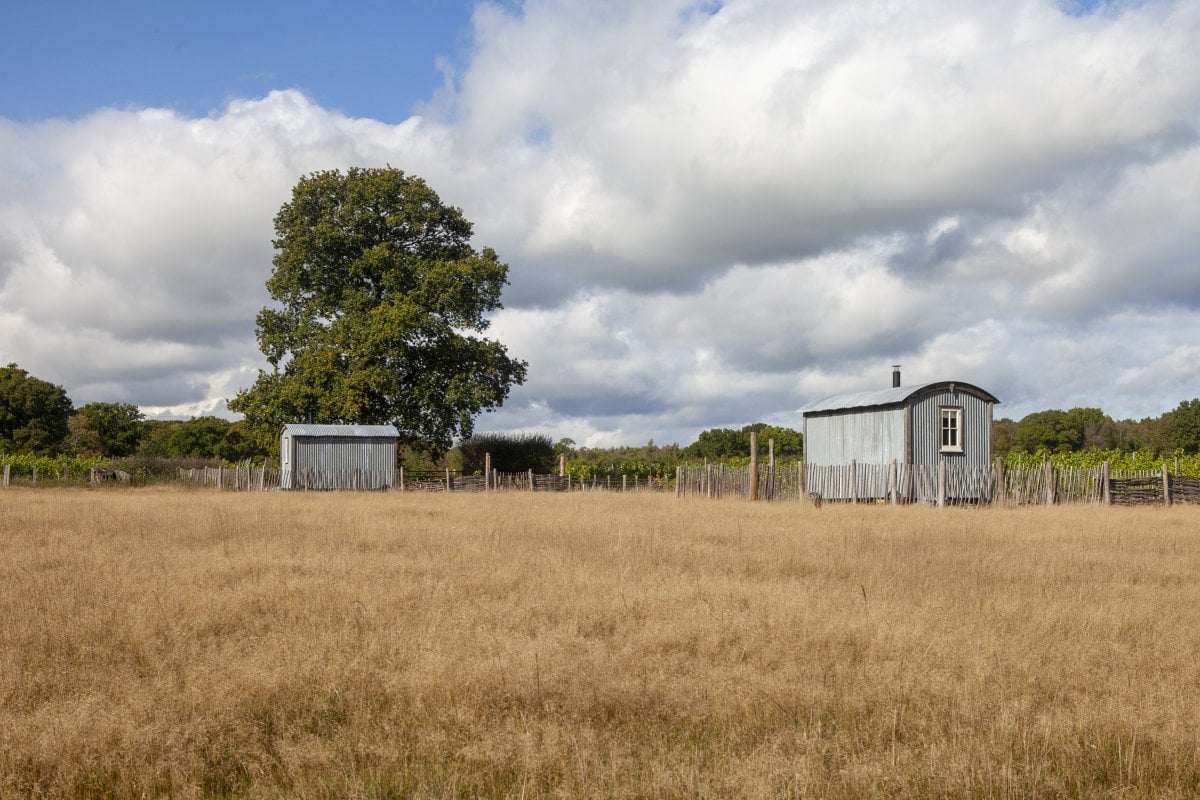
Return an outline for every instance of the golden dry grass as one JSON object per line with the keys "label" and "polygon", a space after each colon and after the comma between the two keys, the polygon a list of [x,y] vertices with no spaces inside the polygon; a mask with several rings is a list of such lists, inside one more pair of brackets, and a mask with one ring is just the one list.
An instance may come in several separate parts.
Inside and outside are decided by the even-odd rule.
{"label": "golden dry grass", "polygon": [[990,510],[748,504],[641,495],[221,494],[209,490],[9,490],[0,495],[0,796],[7,797],[784,797],[1200,797],[1200,510],[1072,508]]}

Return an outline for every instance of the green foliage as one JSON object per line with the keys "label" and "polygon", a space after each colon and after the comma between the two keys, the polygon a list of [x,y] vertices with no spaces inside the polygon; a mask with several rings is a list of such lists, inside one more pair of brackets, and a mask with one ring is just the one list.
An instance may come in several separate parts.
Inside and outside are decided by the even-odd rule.
{"label": "green foliage", "polygon": [[663,481],[668,481],[674,478],[677,462],[653,462],[627,459],[611,461],[606,464],[597,464],[580,461],[567,462],[566,473],[576,479],[583,481],[615,479],[619,480],[622,477],[644,479],[653,478]]}
{"label": "green foliage", "polygon": [[1188,454],[1195,454],[1200,452],[1200,398],[1181,402],[1177,408],[1165,415],[1167,419],[1167,429],[1172,447]]}
{"label": "green foliage", "polygon": [[507,282],[507,268],[490,248],[477,251],[471,246],[472,227],[459,209],[445,205],[425,182],[396,169],[351,169],[344,174],[337,170],[314,173],[301,179],[276,217],[274,271],[266,286],[280,308],[265,308],[258,314],[257,340],[274,371],[260,373],[256,384],[230,401],[229,409],[243,413],[261,443],[270,447],[282,425],[289,422],[395,424],[405,444],[418,445],[435,454],[446,451],[455,438],[470,438],[477,414],[501,406],[511,387],[525,381],[526,363],[509,357],[502,344],[476,335],[488,328],[486,314],[501,307],[501,289]]}
{"label": "green foliage", "polygon": [[750,432],[757,432],[760,457],[765,457],[770,439],[775,439],[775,453],[777,458],[799,458],[803,452],[802,434],[792,429],[773,426],[763,423],[755,423],[736,430],[721,428],[702,431],[696,441],[683,450],[689,458],[717,461],[737,457],[750,457]]}
{"label": "green foliage", "polygon": [[92,402],[78,409],[70,421],[70,449],[77,454],[92,453],[107,457],[121,457],[136,452],[145,428],[141,425],[145,417],[136,405],[116,403]]}
{"label": "green foliage", "polygon": [[235,422],[212,416],[202,416],[183,421],[169,421],[151,420],[143,423],[143,435],[137,455],[142,457],[164,459],[196,459],[234,463],[253,458],[269,457],[271,450],[261,447],[244,422]]}
{"label": "green foliage", "polygon": [[491,453],[491,467],[502,472],[523,472],[531,469],[538,474],[548,474],[557,470],[557,457],[554,446],[549,437],[541,434],[509,434],[492,433],[476,435],[461,443],[459,447],[461,455],[463,473],[481,474],[485,466],[486,454]]}
{"label": "green foliage", "polygon": [[1015,446],[1019,450],[1031,453],[1044,449],[1053,452],[1069,452],[1079,449],[1083,443],[1083,432],[1081,426],[1066,412],[1059,410],[1048,410],[1030,414],[1020,420],[1015,442]]}
{"label": "green foliage", "polygon": [[69,431],[68,422],[72,409],[72,404],[63,388],[31,376],[13,362],[0,370],[0,451],[16,453],[32,453],[40,455],[52,455],[59,450]]}
{"label": "green foliage", "polygon": [[[219,459],[152,456],[140,454],[113,460],[107,465],[124,471],[132,476],[134,483],[171,482],[178,480],[178,470],[212,466]],[[226,461],[226,466],[234,463]]]}
{"label": "green foliage", "polygon": [[743,437],[739,431],[726,428],[706,429],[700,433],[696,442],[685,448],[686,455],[695,458],[703,458],[711,460],[718,460],[732,456],[749,455],[748,437]]}
{"label": "green foliage", "polygon": [[743,466],[749,463],[751,430],[758,433],[760,461],[765,464],[768,456],[768,441],[774,437],[776,464],[794,463],[802,454],[802,435],[795,430],[756,423],[736,431],[729,429],[709,429],[700,434],[697,442],[683,448],[674,444],[657,447],[652,440],[642,447],[576,448],[574,440],[562,439],[555,449],[567,455],[566,472],[577,480],[590,481],[618,480],[623,477],[643,479],[652,478],[666,482],[673,480],[678,465],[706,460],[717,461],[734,466]]}
{"label": "green foliage", "polygon": [[643,478],[652,477],[666,479],[674,475],[676,466],[684,458],[682,450],[676,445],[657,446],[651,441],[640,447],[633,446],[606,448],[576,448],[569,453],[566,468],[567,474],[578,480],[606,479],[611,478],[618,479],[622,476]]}
{"label": "green foliage", "polygon": [[10,477],[32,478],[36,469],[38,481],[68,480],[77,482],[88,477],[92,468],[106,465],[108,460],[96,457],[79,457],[62,454],[50,456],[16,452],[18,453],[0,453],[0,464],[10,466]]}
{"label": "green foliage", "polygon": [[177,458],[215,459],[231,463],[255,456],[260,452],[255,440],[248,433],[244,424],[210,416],[201,416],[172,425],[163,443],[164,455]]}
{"label": "green foliage", "polygon": [[182,422],[177,420],[145,420],[142,424],[142,433],[137,454],[140,456],[165,458],[170,457],[169,446],[170,437],[174,429]]}
{"label": "green foliage", "polygon": [[1053,452],[1044,448],[1033,453],[1015,451],[1002,457],[1005,465],[1026,467],[1048,462],[1058,467],[1089,468],[1098,467],[1107,461],[1113,471],[1136,471],[1159,470],[1165,462],[1172,474],[1178,469],[1178,474],[1185,477],[1200,477],[1200,454],[1185,454],[1181,452],[1164,456],[1146,449],[1128,450],[1092,448],[1069,452]]}
{"label": "green foliage", "polygon": [[1018,423],[1008,418],[993,420],[991,434],[992,452],[997,455],[1002,455],[1015,450],[1016,446],[1016,436],[1018,429]]}
{"label": "green foliage", "polygon": [[1084,450],[1117,451],[1145,451],[1157,457],[1173,456],[1178,450],[1187,454],[1200,452],[1200,400],[1183,401],[1176,409],[1159,417],[1140,420],[1114,420],[1097,408],[1074,408],[1068,411],[1050,410],[1033,413],[1017,422],[1007,419],[995,420],[992,427],[993,453],[1001,456],[1016,452],[1035,453],[1041,450],[1062,453]]}
{"label": "green foliage", "polygon": [[73,414],[68,420],[68,435],[65,440],[64,448],[69,454],[81,457],[99,457],[103,451],[99,433],[91,427],[87,419],[77,414]]}

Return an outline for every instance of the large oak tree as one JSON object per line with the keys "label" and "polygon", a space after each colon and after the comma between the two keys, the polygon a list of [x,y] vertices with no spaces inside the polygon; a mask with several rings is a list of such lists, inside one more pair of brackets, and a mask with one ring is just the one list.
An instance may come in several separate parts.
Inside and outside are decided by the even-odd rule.
{"label": "large oak tree", "polygon": [[443,453],[457,437],[470,437],[477,414],[501,406],[511,387],[525,381],[526,363],[509,357],[503,344],[480,336],[488,327],[487,313],[500,308],[501,289],[507,282],[507,267],[489,247],[478,251],[471,244],[472,226],[459,209],[445,205],[423,180],[392,168],[321,171],[302,178],[276,217],[274,271],[266,286],[279,306],[264,308],[257,317],[257,340],[272,369],[261,372],[254,386],[241,392],[229,403],[265,441],[273,440],[282,424],[289,422],[395,424],[406,442]]}

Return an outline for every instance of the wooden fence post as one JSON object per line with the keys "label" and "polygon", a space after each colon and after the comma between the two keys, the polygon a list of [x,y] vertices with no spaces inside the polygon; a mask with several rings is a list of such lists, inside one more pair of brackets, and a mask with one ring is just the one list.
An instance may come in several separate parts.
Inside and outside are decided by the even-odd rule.
{"label": "wooden fence post", "polygon": [[1172,502],[1169,479],[1170,477],[1167,465],[1164,459],[1161,469],[1161,475],[1163,491],[1163,497],[1165,505],[1169,506]]}
{"label": "wooden fence post", "polygon": [[11,467],[8,463],[3,466],[3,484],[5,488],[9,487],[10,481],[10,473]]}
{"label": "wooden fence post", "polygon": [[775,498],[776,486],[775,442],[773,436],[768,439],[769,458],[768,463],[767,486],[767,499],[772,502]]}
{"label": "wooden fence post", "polygon": [[749,499],[756,502],[759,493],[758,474],[757,431],[750,432]]}
{"label": "wooden fence post", "polygon": [[1102,501],[1104,505],[1111,505],[1112,501],[1111,494],[1110,469],[1110,460],[1105,460],[1101,467],[1101,485]]}
{"label": "wooden fence post", "polygon": [[528,484],[530,492],[534,491],[534,482],[533,471],[531,467],[528,471]]}
{"label": "wooden fence post", "polygon": [[857,462],[855,459],[851,459],[849,472],[850,484],[850,498],[852,504],[856,504],[858,499],[857,474]]}
{"label": "wooden fence post", "polygon": [[1056,488],[1055,484],[1056,474],[1052,463],[1048,461],[1044,463],[1044,468],[1046,484],[1046,501],[1047,505],[1054,505],[1056,501]]}
{"label": "wooden fence post", "polygon": [[997,456],[994,462],[993,491],[993,502],[998,502],[1003,500],[1005,495],[1004,486],[1004,474],[1003,461],[1001,457]]}
{"label": "wooden fence post", "polygon": [[888,490],[890,502],[893,506],[898,504],[898,472],[897,459],[892,459],[889,469]]}
{"label": "wooden fence post", "polygon": [[944,458],[938,461],[937,484],[937,504],[939,508],[945,507],[947,495],[947,464]]}
{"label": "wooden fence post", "polygon": [[798,489],[799,495],[798,500],[803,500],[806,496],[806,461],[802,458],[797,462],[798,480]]}
{"label": "wooden fence post", "polygon": [[490,452],[485,452],[484,472],[485,480],[485,492],[491,490],[491,456]]}
{"label": "wooden fence post", "polygon": [[558,476],[562,478],[565,474],[565,460],[566,458],[565,453],[560,453],[559,465],[559,469]]}

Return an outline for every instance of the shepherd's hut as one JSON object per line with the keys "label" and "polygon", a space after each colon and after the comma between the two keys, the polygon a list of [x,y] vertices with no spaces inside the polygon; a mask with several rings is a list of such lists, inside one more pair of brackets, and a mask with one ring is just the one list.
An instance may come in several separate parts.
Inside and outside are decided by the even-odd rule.
{"label": "shepherd's hut", "polygon": [[1001,401],[988,391],[963,381],[943,381],[902,387],[899,367],[894,368],[891,388],[830,397],[803,408],[806,490],[827,499],[882,499],[896,496],[902,500],[933,501],[939,499],[981,500],[990,497],[991,433],[993,406]]}
{"label": "shepherd's hut", "polygon": [[283,426],[281,433],[281,489],[342,489],[375,490],[392,488],[395,481],[397,443],[399,436],[396,428],[390,425],[345,425],[289,424]]}

